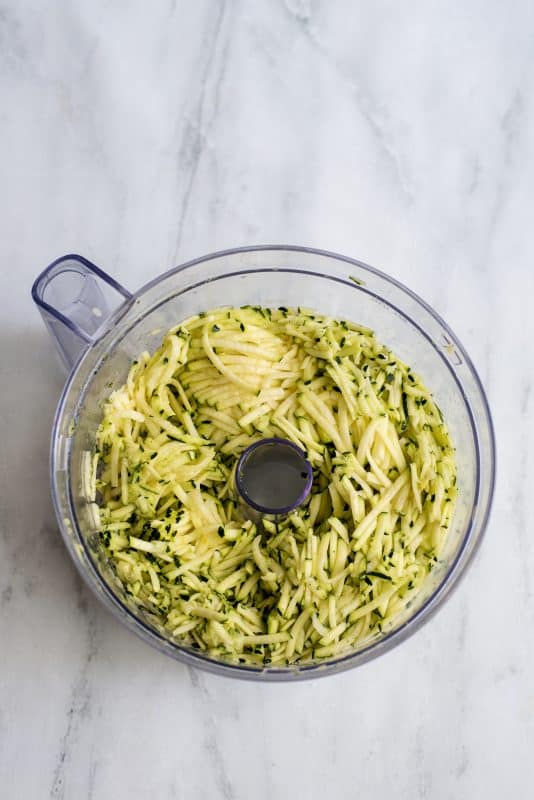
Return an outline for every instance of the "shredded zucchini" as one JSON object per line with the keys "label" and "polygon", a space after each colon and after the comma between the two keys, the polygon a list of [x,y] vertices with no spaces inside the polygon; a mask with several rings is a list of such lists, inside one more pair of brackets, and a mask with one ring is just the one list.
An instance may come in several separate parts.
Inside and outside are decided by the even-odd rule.
{"label": "shredded zucchini", "polygon": [[[278,666],[340,656],[390,628],[438,561],[453,513],[456,494],[456,472],[453,448],[441,414],[426,386],[369,329],[316,314],[308,309],[221,308],[195,316],[169,331],[155,354],[143,353],[132,365],[125,385],[108,398],[98,432],[96,457],[87,463],[87,483],[96,490],[100,513],[102,547],[123,588],[180,643],[229,661]],[[286,518],[258,527],[245,517],[235,494],[233,471],[241,451],[253,442],[272,435],[289,439],[304,450],[315,474],[309,501]]]}

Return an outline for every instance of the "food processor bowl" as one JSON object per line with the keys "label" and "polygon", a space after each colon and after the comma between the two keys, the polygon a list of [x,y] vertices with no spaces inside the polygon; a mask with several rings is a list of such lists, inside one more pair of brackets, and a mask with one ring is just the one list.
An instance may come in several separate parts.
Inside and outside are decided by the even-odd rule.
{"label": "food processor bowl", "polygon": [[[353,259],[320,250],[287,246],[263,246],[218,252],[189,262],[160,276],[132,294],[80,255],[67,255],[52,263],[36,280],[31,293],[70,373],[57,408],[52,433],[50,468],[54,506],[65,543],[82,576],[108,609],[149,644],[186,664],[229,676],[270,681],[302,679],[337,673],[375,658],[410,636],[442,605],[470,564],[487,524],[493,494],[495,470],[495,448],[491,416],[481,383],[469,356],[443,320],[414,293],[384,273]],[[98,514],[87,476],[103,405],[109,394],[123,384],[132,361],[144,350],[155,351],[166,331],[191,315],[222,305],[301,306],[372,328],[380,341],[417,372],[433,394],[442,411],[456,449],[458,502],[442,556],[419,592],[387,631],[363,642],[351,652],[326,660],[277,667],[240,664],[215,658],[172,638],[150,611],[140,608],[121,586],[99,547]]]}

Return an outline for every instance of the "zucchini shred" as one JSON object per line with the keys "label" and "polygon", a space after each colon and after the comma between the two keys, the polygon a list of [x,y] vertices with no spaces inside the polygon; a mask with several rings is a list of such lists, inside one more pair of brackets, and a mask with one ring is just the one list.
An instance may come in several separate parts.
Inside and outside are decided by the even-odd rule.
{"label": "zucchini shred", "polygon": [[[342,656],[392,628],[439,560],[453,513],[457,493],[454,449],[440,411],[423,382],[366,328],[300,308],[222,307],[194,316],[167,332],[154,355],[144,351],[132,365],[125,384],[108,397],[97,433],[95,456],[88,460],[86,481],[99,505],[101,549],[126,593],[155,618],[170,639],[221,660],[252,665],[286,666]],[[286,517],[256,525],[245,516],[235,493],[234,468],[241,452],[253,442],[269,437],[286,438],[301,447],[313,469],[313,485],[307,502]]]}

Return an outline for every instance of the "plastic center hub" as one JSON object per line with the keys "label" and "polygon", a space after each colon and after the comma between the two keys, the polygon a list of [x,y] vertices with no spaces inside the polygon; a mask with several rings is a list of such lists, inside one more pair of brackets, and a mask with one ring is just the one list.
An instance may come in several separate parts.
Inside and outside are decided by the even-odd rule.
{"label": "plastic center hub", "polygon": [[309,494],[313,479],[312,468],[301,449],[287,439],[269,438],[256,442],[243,452],[238,462],[236,470],[236,487],[243,501],[253,509],[265,514],[279,515],[289,513],[302,504]]}

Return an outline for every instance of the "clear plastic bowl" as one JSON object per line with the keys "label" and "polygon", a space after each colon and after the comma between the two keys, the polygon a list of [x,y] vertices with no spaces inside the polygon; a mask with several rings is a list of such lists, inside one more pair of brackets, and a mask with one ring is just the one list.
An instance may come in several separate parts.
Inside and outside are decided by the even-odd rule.
{"label": "clear plastic bowl", "polygon": [[[190,262],[166,273],[132,295],[100,270],[79,256],[66,256],[50,265],[36,280],[32,294],[67,366],[72,368],[58,406],[53,427],[50,464],[54,505],[65,543],[82,576],[108,609],[144,640],[170,656],[195,667],[230,676],[271,681],[308,678],[337,673],[379,656],[417,630],[445,601],[471,561],[487,524],[494,486],[495,454],[492,422],[485,394],[469,356],[443,320],[417,295],[388,276],[360,262],[327,252],[295,247],[267,246],[219,252]],[[131,361],[143,350],[155,350],[167,329],[193,314],[219,305],[305,306],[337,318],[345,318],[372,328],[380,339],[422,376],[443,412],[457,450],[458,502],[441,565],[435,568],[418,595],[389,632],[367,641],[348,655],[314,663],[275,668],[241,665],[216,659],[177,642],[126,596],[99,552],[93,503],[89,502],[83,467],[93,448],[103,400],[124,382]]]}

